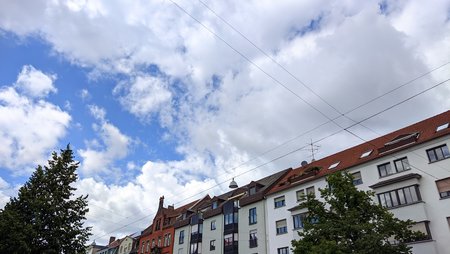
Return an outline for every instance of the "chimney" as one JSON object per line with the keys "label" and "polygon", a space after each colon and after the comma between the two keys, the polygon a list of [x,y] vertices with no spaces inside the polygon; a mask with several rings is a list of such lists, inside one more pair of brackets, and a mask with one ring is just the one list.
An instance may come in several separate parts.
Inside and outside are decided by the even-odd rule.
{"label": "chimney", "polygon": [[163,208],[164,202],[164,196],[161,196],[159,202],[159,208]]}
{"label": "chimney", "polygon": [[169,205],[168,208],[170,210],[174,210],[174,205]]}
{"label": "chimney", "polygon": [[112,236],[111,236],[109,240],[109,244],[110,244],[116,240],[116,237]]}

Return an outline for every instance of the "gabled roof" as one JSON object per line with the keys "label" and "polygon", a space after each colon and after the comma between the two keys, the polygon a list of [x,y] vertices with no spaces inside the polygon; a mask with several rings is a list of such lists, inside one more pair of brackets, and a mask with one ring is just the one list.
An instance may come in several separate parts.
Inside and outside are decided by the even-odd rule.
{"label": "gabled roof", "polygon": [[[326,176],[327,174],[346,169],[378,159],[394,153],[432,140],[441,137],[445,136],[450,134],[450,127],[438,128],[450,122],[450,110],[406,127],[369,141],[313,162],[304,166],[301,166],[293,170],[283,177],[267,194],[279,192],[309,181]],[[329,169],[331,165],[338,163],[335,168]],[[372,151],[371,153],[367,155],[368,151]],[[310,169],[321,169],[316,171]],[[364,154],[367,156],[362,156]]]}

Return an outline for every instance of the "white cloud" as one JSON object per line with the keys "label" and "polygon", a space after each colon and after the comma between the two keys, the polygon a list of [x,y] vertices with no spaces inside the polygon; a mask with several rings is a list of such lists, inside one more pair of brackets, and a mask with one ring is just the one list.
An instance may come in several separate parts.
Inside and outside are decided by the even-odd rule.
{"label": "white cloud", "polygon": [[16,81],[15,86],[18,90],[22,91],[22,93],[33,98],[39,98],[46,97],[50,93],[56,93],[57,89],[55,88],[53,83],[56,79],[56,75],[49,75],[37,70],[31,65],[24,65],[22,70],[18,76]]}
{"label": "white cloud", "polygon": [[82,89],[79,94],[79,96],[80,96],[82,100],[87,100],[91,98],[91,96],[88,90],[86,89]]}
{"label": "white cloud", "polygon": [[[12,86],[0,88],[0,141],[2,145],[0,149],[0,166],[8,169],[14,172],[14,174],[24,174],[26,170],[34,167],[38,164],[44,162],[50,151],[54,149],[60,139],[65,136],[71,117],[67,112],[61,110],[58,106],[43,100],[35,100],[35,97],[43,96],[50,91],[56,91],[52,83],[46,83],[51,82],[52,78],[46,76],[39,71],[29,66],[25,66],[18,78],[15,86]],[[35,88],[33,82],[38,83]],[[21,93],[15,89],[17,89],[24,93]]]}
{"label": "white cloud", "polygon": [[[91,180],[82,181],[84,188],[98,194],[98,204],[116,212],[125,211],[125,215],[154,209],[159,195],[188,191],[187,186],[198,187],[203,179],[223,180],[223,173],[236,174],[231,168],[327,120],[244,59],[169,2],[156,0],[143,2],[99,1],[34,1],[24,8],[22,0],[5,3],[0,10],[0,28],[23,36],[38,34],[52,46],[54,50],[80,66],[92,67],[98,76],[105,72],[125,74],[114,93],[125,110],[143,120],[157,119],[167,132],[162,134],[165,141],[175,141],[183,159],[176,161],[156,161],[145,164],[140,175],[126,186],[109,185]],[[215,11],[340,111],[344,112],[407,81],[449,60],[449,0],[426,5],[419,1],[387,1],[388,15],[379,12],[377,1],[295,1],[213,1],[207,2]],[[177,1],[190,13],[264,70],[330,117],[339,115],[222,22],[198,2]],[[98,139],[88,140],[86,149],[78,150],[83,159],[83,172],[87,175],[111,170],[116,159],[126,158],[131,139],[106,120],[105,111],[98,107],[91,107],[91,112],[99,122],[94,128],[100,133]],[[383,133],[448,109],[450,90],[441,87],[366,123],[371,128]],[[447,67],[349,115],[352,119],[359,120],[449,76]],[[340,129],[333,124],[329,124],[236,170],[242,172]],[[236,179],[240,183],[271,171],[297,165],[308,156],[308,151],[303,151]],[[361,141],[342,133],[321,144],[320,157]],[[2,100],[11,105],[29,104],[27,97],[4,94]],[[369,130],[359,127],[351,129],[366,138],[375,136]],[[82,89],[80,95],[85,100],[91,97],[87,89]],[[7,138],[1,144],[8,144],[0,149],[7,149],[15,143]],[[112,227],[97,221],[100,229],[105,232]],[[351,124],[350,120],[341,118],[338,122],[344,126]],[[311,20],[316,20],[319,24],[311,32]],[[148,186],[162,186],[151,193]],[[100,218],[101,209],[94,208]],[[159,71],[149,70],[154,65]],[[411,108],[415,109],[414,114],[409,114]]]}
{"label": "white cloud", "polygon": [[170,106],[172,95],[168,88],[169,82],[167,79],[150,76],[137,76],[128,83],[122,83],[116,86],[114,90],[114,93],[119,96],[120,103],[131,113],[142,119],[147,119],[155,113],[161,111],[166,106]]}
{"label": "white cloud", "polygon": [[128,154],[132,139],[121,132],[117,127],[110,123],[105,119],[106,111],[102,108],[95,105],[90,105],[89,107],[91,114],[101,123],[93,125],[93,129],[98,135],[101,141],[101,143],[97,140],[93,140],[85,141],[87,148],[85,149],[79,149],[78,152],[82,158],[81,170],[85,176],[89,176],[96,175],[100,173],[110,172],[114,162],[123,158]]}

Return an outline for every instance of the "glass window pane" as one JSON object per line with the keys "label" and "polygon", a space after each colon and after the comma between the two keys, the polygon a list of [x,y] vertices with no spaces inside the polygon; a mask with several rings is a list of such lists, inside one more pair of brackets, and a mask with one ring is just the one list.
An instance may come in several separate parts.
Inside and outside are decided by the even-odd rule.
{"label": "glass window pane", "polygon": [[394,207],[399,205],[398,203],[397,194],[396,196],[396,191],[391,191],[390,194],[392,202],[392,204]]}
{"label": "glass window pane", "polygon": [[410,187],[409,187],[411,191],[412,199],[413,202],[415,202],[419,201],[418,194],[417,195],[417,190],[416,186],[412,186]]}
{"label": "glass window pane", "polygon": [[399,198],[399,204],[403,205],[404,203],[405,205],[406,201],[403,189],[399,189],[397,193]]}
{"label": "glass window pane", "polygon": [[449,149],[448,148],[445,144],[442,148],[442,151],[444,155],[444,157],[449,157],[450,155]]}
{"label": "glass window pane", "polygon": [[435,148],[435,152],[436,154],[437,160],[441,160],[444,159],[444,155],[442,150],[441,148],[437,148],[436,150]]}

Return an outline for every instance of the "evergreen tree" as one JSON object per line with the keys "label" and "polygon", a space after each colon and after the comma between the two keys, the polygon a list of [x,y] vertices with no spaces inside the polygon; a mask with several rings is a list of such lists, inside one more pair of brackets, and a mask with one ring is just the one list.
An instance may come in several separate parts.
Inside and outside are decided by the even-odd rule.
{"label": "evergreen tree", "polygon": [[308,212],[304,221],[304,231],[299,231],[300,239],[292,241],[293,250],[294,254],[314,254],[318,253],[337,254],[352,253],[369,254],[400,253],[411,253],[411,248],[405,243],[425,238],[425,235],[419,232],[413,232],[408,228],[415,223],[411,220],[403,221],[396,218],[386,208],[374,203],[372,198],[374,193],[357,189],[353,184],[353,178],[351,174],[338,172],[327,177],[328,189],[320,189],[321,196],[326,202],[322,202],[309,195],[305,202],[300,204],[300,208],[307,208]]}
{"label": "evergreen tree", "polygon": [[0,253],[84,253],[85,244],[90,234],[90,228],[83,228],[84,217],[88,211],[87,196],[74,197],[75,188],[71,185],[77,180],[76,168],[77,170],[79,163],[74,161],[73,153],[69,145],[59,155],[53,151],[52,157],[48,162],[48,166],[38,166],[28,181],[19,190],[18,196],[11,199],[0,212],[0,234],[2,238],[0,242]]}

